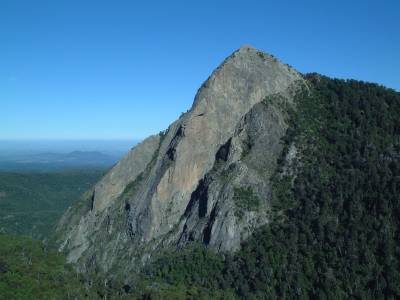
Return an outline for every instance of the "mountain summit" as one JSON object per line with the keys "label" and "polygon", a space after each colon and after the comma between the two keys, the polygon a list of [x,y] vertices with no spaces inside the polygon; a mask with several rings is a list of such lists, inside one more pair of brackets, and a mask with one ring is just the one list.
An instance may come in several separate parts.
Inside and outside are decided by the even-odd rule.
{"label": "mountain summit", "polygon": [[[232,252],[239,249],[241,243],[257,228],[269,221],[268,213],[271,194],[271,181],[278,159],[282,154],[283,147],[280,142],[288,126],[288,111],[295,108],[294,100],[297,93],[307,87],[305,81],[298,72],[271,56],[249,46],[244,46],[228,57],[201,86],[195,97],[192,108],[160,134],[149,137],[135,147],[95,185],[77,205],[68,210],[58,225],[57,232],[61,250],[66,251],[69,262],[76,263],[81,270],[96,269],[106,273],[117,266],[121,270],[133,270],[150,258],[154,252],[166,247],[177,247],[199,241],[218,252]],[[291,149],[290,155],[295,155],[297,149]]]}

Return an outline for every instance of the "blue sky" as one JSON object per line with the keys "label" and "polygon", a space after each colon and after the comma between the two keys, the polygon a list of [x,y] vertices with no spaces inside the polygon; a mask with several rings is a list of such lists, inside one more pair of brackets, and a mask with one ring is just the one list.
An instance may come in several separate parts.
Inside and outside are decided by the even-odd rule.
{"label": "blue sky", "polygon": [[184,111],[190,108],[197,89],[219,63],[241,45],[248,44],[272,54],[302,72],[317,72],[334,77],[359,79],[377,82],[400,91],[400,1],[176,1],[82,1],[1,0],[0,5],[0,139],[132,139],[141,138],[164,129]]}

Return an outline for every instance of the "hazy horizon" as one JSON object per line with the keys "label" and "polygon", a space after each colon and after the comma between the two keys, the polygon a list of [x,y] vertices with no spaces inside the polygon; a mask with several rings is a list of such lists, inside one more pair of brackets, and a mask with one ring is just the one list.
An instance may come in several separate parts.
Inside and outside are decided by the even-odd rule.
{"label": "hazy horizon", "polygon": [[140,141],[140,139],[105,139],[101,140],[97,139],[0,139],[0,155],[9,155],[30,154],[50,152],[63,153],[67,153],[75,151],[86,151],[84,152],[95,151],[115,155],[119,155],[125,153]]}

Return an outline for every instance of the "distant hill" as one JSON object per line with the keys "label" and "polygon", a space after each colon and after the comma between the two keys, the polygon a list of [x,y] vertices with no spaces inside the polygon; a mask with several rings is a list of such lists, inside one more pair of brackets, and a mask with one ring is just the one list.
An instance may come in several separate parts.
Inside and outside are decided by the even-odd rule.
{"label": "distant hill", "polygon": [[5,157],[0,157],[0,171],[18,171],[16,172],[25,171],[58,171],[68,169],[104,168],[110,167],[116,163],[120,159],[120,155],[105,154],[97,151],[74,151],[67,153],[63,153],[47,152],[35,154],[25,154],[9,155]]}

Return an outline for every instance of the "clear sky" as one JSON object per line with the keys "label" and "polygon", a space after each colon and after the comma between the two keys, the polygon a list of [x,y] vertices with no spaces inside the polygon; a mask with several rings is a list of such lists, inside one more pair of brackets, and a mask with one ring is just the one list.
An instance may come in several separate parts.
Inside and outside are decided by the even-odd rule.
{"label": "clear sky", "polygon": [[195,94],[200,85],[225,57],[245,43],[272,54],[302,72],[317,72],[334,77],[359,79],[380,83],[400,91],[400,1],[352,1],[250,1],[170,1],[34,0],[0,0],[0,139],[130,139],[141,138],[164,129],[184,111],[190,108]]}

